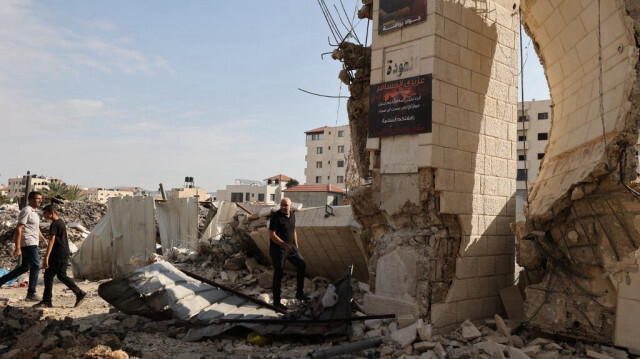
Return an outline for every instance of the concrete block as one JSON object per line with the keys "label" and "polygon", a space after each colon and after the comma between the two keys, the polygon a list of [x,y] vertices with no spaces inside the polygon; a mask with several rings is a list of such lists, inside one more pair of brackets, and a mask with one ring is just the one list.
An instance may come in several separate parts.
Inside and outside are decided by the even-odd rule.
{"label": "concrete block", "polygon": [[441,213],[454,214],[472,214],[472,195],[467,193],[451,192],[447,191],[442,193],[440,197],[440,209]]}
{"label": "concrete block", "polygon": [[432,327],[430,323],[426,323],[421,319],[418,320],[417,330],[419,338],[424,341],[429,341],[431,340],[432,332]]}
{"label": "concrete block", "polygon": [[464,279],[458,279],[453,282],[445,300],[447,303],[461,301],[468,299],[468,280]]}
{"label": "concrete block", "polygon": [[431,321],[435,327],[443,327],[455,324],[457,321],[456,303],[436,303],[431,305]]}
{"label": "concrete block", "polygon": [[417,322],[405,328],[396,330],[395,332],[391,333],[391,337],[397,345],[399,345],[402,349],[410,345],[415,341],[417,334]]}
{"label": "concrete block", "polygon": [[444,22],[444,37],[463,47],[468,47],[467,38],[469,33],[473,33],[458,23],[450,20],[445,17]]}
{"label": "concrete block", "polygon": [[478,257],[457,257],[456,260],[456,278],[460,279],[476,277],[478,266]]}
{"label": "concrete block", "polygon": [[467,320],[465,320],[462,324],[460,328],[461,328],[461,334],[464,339],[468,341],[471,340],[478,338],[483,335],[480,332],[477,328],[471,321]]}
{"label": "concrete block", "polygon": [[397,314],[410,314],[417,318],[419,314],[418,306],[417,303],[390,298],[369,293],[365,293],[364,298],[364,310],[367,315]]}
{"label": "concrete block", "polygon": [[376,285],[375,294],[383,296],[407,301],[411,300],[415,297],[416,279],[416,269],[417,259],[414,251],[407,249],[398,248],[393,251],[383,256],[378,260],[376,270]]}
{"label": "concrete block", "polygon": [[491,256],[487,256],[483,257],[478,257],[478,262],[477,275],[480,276],[491,276],[496,274],[495,267],[495,257]]}

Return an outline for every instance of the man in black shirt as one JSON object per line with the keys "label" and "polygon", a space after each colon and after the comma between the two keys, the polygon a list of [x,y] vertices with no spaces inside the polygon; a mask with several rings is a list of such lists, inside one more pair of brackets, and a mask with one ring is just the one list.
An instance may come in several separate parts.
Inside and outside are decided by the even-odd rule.
{"label": "man in black shirt", "polygon": [[70,254],[66,227],[66,223],[57,214],[54,205],[52,204],[43,208],[43,215],[45,219],[52,221],[49,231],[50,238],[45,255],[43,259],[42,267],[45,268],[44,279],[45,288],[42,301],[36,304],[35,307],[52,307],[52,300],[53,278],[57,275],[58,279],[68,287],[76,296],[75,307],[79,306],[81,302],[85,299],[86,293],[80,289],[70,277],[66,275]]}
{"label": "man in black shirt", "polygon": [[269,226],[270,236],[270,255],[274,266],[273,287],[273,297],[274,305],[282,309],[287,309],[281,302],[281,284],[284,264],[287,259],[297,268],[297,282],[296,299],[309,300],[309,297],[304,294],[303,290],[306,267],[306,263],[298,250],[298,244],[297,235],[295,229],[295,215],[291,210],[291,200],[288,198],[283,198],[280,205],[280,210],[271,215]]}

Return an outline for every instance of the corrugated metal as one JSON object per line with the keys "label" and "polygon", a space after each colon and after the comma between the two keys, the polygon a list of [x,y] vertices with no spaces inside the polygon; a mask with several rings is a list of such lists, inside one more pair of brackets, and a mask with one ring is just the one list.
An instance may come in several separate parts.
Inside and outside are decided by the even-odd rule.
{"label": "corrugated metal", "polygon": [[89,234],[71,260],[72,271],[75,278],[81,279],[98,280],[112,277],[112,260],[111,256],[112,252],[111,247],[112,237],[110,212],[107,212]]}
{"label": "corrugated metal", "polygon": [[82,245],[72,259],[72,270],[75,278],[83,278],[95,280],[117,277],[126,274],[134,268],[130,262],[132,255],[146,260],[155,250],[155,236],[156,232],[154,214],[154,201],[152,197],[135,196],[131,197],[109,198],[109,210],[84,241]]}
{"label": "corrugated metal", "polygon": [[165,253],[173,247],[180,247],[196,249],[198,228],[198,198],[193,197],[187,198],[179,198],[157,203],[158,225],[163,253]]}
{"label": "corrugated metal", "polygon": [[333,307],[323,309],[318,298],[312,300],[306,311],[294,313],[288,316],[280,315],[268,304],[240,293],[235,293],[222,287],[201,282],[181,272],[167,262],[158,262],[145,267],[135,269],[125,277],[101,284],[98,291],[101,297],[124,313],[142,315],[156,319],[177,319],[191,324],[183,340],[192,341],[211,336],[215,336],[235,327],[240,326],[264,334],[346,335],[349,321],[343,319],[350,318],[352,290],[350,284],[350,271],[335,284],[338,301]]}
{"label": "corrugated metal", "polygon": [[213,204],[218,207],[216,214],[203,233],[200,239],[206,239],[219,240],[221,236],[224,226],[234,218],[238,211],[236,204],[232,202],[226,201],[221,201]]}

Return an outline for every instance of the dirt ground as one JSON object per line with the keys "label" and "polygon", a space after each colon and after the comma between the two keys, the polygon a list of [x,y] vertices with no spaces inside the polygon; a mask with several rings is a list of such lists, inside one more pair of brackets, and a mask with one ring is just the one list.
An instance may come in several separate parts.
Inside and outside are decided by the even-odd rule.
{"label": "dirt ground", "polygon": [[[0,313],[7,313],[7,308],[21,309],[21,316],[39,316],[38,324],[49,327],[54,323],[72,320],[71,331],[76,336],[74,345],[62,345],[65,349],[65,353],[55,352],[51,358],[74,358],[79,357],[102,358],[176,358],[180,359],[207,358],[306,358],[308,353],[331,344],[319,342],[314,343],[288,338],[272,338],[267,346],[257,346],[249,344],[246,337],[229,335],[198,342],[186,342],[178,338],[185,329],[173,325],[172,321],[155,322],[145,318],[120,313],[98,295],[98,285],[105,281],[78,281],[78,286],[89,294],[79,308],[74,308],[75,295],[61,283],[55,282],[53,293],[53,308],[33,309],[34,302],[25,301],[27,287],[3,286],[0,290]],[[23,358],[32,357],[24,352],[9,351],[13,346],[1,345],[9,340],[4,330],[0,339],[0,358]],[[121,352],[96,355],[96,347],[100,344],[107,345],[112,350],[120,349],[127,354]],[[37,290],[41,297],[44,288],[41,275]],[[62,330],[51,336],[65,339],[65,335]],[[0,314],[0,329],[8,317]],[[48,358],[49,356],[32,356],[36,358]],[[26,324],[22,329],[26,331],[30,329]],[[105,352],[111,352],[108,347]],[[338,356],[345,358],[353,356]]]}

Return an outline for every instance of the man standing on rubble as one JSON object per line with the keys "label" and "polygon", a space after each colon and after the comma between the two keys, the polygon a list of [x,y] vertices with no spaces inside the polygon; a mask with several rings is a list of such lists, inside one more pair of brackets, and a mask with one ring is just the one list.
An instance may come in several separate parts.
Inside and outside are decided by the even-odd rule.
{"label": "man standing on rubble", "polygon": [[33,191],[28,194],[28,205],[23,208],[19,214],[18,219],[18,224],[14,232],[15,252],[16,256],[22,256],[21,264],[13,270],[0,278],[0,286],[4,285],[5,283],[18,277],[29,270],[29,283],[26,300],[31,301],[39,301],[40,299],[36,293],[36,288],[40,266],[40,261],[38,249],[38,242],[46,240],[39,229],[40,218],[36,210],[42,203],[42,194],[36,191]]}
{"label": "man standing on rubble", "polygon": [[75,294],[76,300],[74,307],[78,307],[86,296],[86,292],[82,291],[67,274],[67,269],[69,261],[70,253],[66,228],[66,224],[63,219],[59,218],[56,212],[54,205],[50,204],[43,208],[43,215],[45,219],[52,221],[49,231],[50,237],[46,252],[42,262],[45,269],[44,278],[45,287],[42,301],[33,306],[36,307],[52,307],[52,298],[53,280],[55,276]]}
{"label": "man standing on rubble", "polygon": [[270,239],[271,239],[269,252],[274,266],[273,285],[273,298],[274,306],[284,309],[287,309],[281,302],[281,284],[284,264],[287,259],[297,268],[297,282],[296,299],[305,300],[309,300],[309,298],[303,291],[306,268],[306,264],[298,249],[298,241],[295,226],[295,215],[291,210],[291,199],[284,197],[280,204],[280,210],[272,214],[269,222]]}

